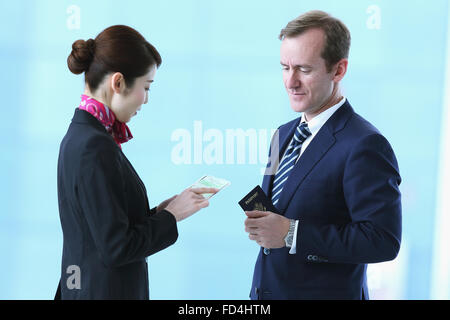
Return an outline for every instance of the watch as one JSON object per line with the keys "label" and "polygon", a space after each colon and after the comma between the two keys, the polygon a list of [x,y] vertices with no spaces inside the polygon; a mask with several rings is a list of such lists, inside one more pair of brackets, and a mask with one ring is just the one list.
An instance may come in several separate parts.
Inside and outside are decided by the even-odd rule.
{"label": "watch", "polygon": [[295,231],[296,221],[292,219],[290,219],[289,231],[284,239],[286,247],[292,247],[293,239]]}

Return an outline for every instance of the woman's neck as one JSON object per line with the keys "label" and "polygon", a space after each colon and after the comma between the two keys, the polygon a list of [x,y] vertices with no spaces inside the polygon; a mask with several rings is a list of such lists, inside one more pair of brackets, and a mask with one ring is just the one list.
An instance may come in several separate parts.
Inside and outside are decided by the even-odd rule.
{"label": "woman's neck", "polygon": [[99,88],[94,92],[92,92],[87,84],[86,84],[84,92],[84,94],[100,102],[109,107],[111,104],[107,96],[106,92],[100,88]]}

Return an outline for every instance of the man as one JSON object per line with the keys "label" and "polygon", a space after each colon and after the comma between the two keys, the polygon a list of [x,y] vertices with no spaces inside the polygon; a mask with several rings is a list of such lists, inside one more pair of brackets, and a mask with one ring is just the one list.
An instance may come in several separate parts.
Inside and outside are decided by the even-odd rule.
{"label": "man", "polygon": [[375,263],[394,259],[399,252],[401,235],[401,198],[399,187],[401,180],[395,155],[388,142],[375,127],[355,113],[347,99],[342,96],[339,84],[346,74],[351,37],[347,27],[340,21],[321,11],[311,11],[290,22],[281,32],[281,62],[284,82],[293,111],[303,113],[300,117],[279,127],[272,140],[268,166],[261,186],[279,212],[249,211],[245,223],[245,229],[250,239],[255,241],[262,247],[257,258],[250,295],[251,299],[368,299],[366,272],[367,263]]}

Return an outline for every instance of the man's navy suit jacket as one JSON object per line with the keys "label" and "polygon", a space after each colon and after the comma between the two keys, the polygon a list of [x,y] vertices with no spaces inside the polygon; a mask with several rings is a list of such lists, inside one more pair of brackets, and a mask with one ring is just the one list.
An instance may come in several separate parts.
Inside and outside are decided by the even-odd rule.
{"label": "man's navy suit jacket", "polygon": [[[101,123],[85,110],[76,109],[72,122],[61,144],[58,162],[58,194],[60,217],[63,234],[63,248],[60,287],[55,298],[70,299],[149,299],[148,273],[146,257],[173,244],[178,236],[176,221],[172,214],[164,210],[157,213],[155,209],[150,211],[145,186],[122,151]],[[80,269],[79,277],[80,287],[76,285],[74,266]]]}
{"label": "man's navy suit jacket", "polygon": [[[389,143],[374,126],[355,113],[348,102],[338,109],[322,127],[301,156],[284,185],[277,207],[286,218],[299,220],[295,254],[289,254],[289,248],[260,250],[255,267],[250,297],[254,299],[368,299],[366,269],[368,263],[375,263],[394,259],[399,252],[401,237],[401,197],[399,186],[401,180],[395,155]],[[263,180],[262,188],[270,198],[274,174],[268,170],[274,162],[281,158],[300,122],[299,118],[281,126],[272,140],[268,168]],[[274,152],[276,144],[279,152]]]}

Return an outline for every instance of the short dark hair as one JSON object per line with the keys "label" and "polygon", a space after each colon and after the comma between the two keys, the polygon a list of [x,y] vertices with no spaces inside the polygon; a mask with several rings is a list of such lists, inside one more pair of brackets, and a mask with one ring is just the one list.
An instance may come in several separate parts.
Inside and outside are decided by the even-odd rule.
{"label": "short dark hair", "polygon": [[72,51],[67,60],[69,70],[75,74],[85,73],[85,81],[88,85],[90,90],[95,91],[103,80],[106,75],[112,72],[119,72],[123,74],[127,87],[132,87],[136,78],[143,76],[155,65],[158,67],[162,64],[162,59],[156,48],[152,45],[138,32],[130,27],[122,25],[116,25],[108,28],[103,31],[94,39],[75,41],[72,46]]}
{"label": "short dark hair", "polygon": [[328,72],[330,72],[333,66],[343,58],[348,58],[351,42],[351,36],[350,32],[344,23],[325,12],[317,10],[313,10],[305,13],[293,20],[289,22],[285,28],[281,30],[279,37],[280,40],[295,37],[310,29],[317,28],[323,30],[326,36],[326,42],[321,56],[325,60]]}

